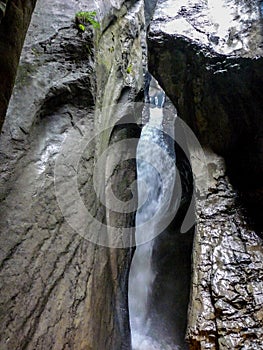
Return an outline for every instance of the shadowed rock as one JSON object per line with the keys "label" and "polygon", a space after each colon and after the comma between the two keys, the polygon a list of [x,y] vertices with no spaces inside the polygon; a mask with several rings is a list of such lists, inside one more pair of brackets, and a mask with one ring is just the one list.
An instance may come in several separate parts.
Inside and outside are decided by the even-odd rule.
{"label": "shadowed rock", "polygon": [[[262,120],[263,98],[261,86],[263,82],[262,33],[262,21],[259,1],[175,1],[158,1],[148,35],[149,70],[158,80],[160,84],[177,108],[179,116],[184,119],[196,134],[203,147],[209,149],[207,156],[209,178],[204,192],[199,190],[205,196],[197,201],[197,213],[199,217],[194,248],[194,272],[190,310],[188,338],[193,349],[237,349],[241,347],[255,349],[260,346],[256,339],[261,335],[260,321],[262,293],[259,286],[262,254],[261,241],[244,218],[244,203],[249,211],[248,219],[256,226],[256,233],[260,234],[260,227],[262,208],[263,146],[263,125]],[[226,172],[235,187],[243,200],[241,205],[237,193],[230,184]],[[212,153],[211,149],[225,158],[226,168],[221,158]],[[200,176],[201,170],[196,168],[194,172],[195,177]]]}
{"label": "shadowed rock", "polygon": [[[65,349],[93,350],[130,349],[127,297],[127,286],[129,263],[132,253],[131,249],[116,249],[96,244],[105,231],[95,230],[92,225],[85,227],[85,236],[69,223],[70,217],[78,213],[77,201],[78,195],[90,215],[102,225],[109,222],[132,226],[135,213],[115,219],[98,199],[93,186],[93,170],[101,151],[107,148],[111,142],[112,130],[121,115],[107,106],[122,99],[127,107],[140,93],[142,86],[142,55],[141,44],[144,27],[142,2],[112,9],[116,17],[115,23],[108,23],[102,35],[99,29],[94,35],[92,26],[82,33],[73,25],[76,11],[98,10],[93,1],[39,1],[35,11],[22,54],[16,84],[1,137],[1,217],[0,222],[1,236],[0,267],[1,282],[0,299],[1,349],[12,350],[35,349],[52,350]],[[130,183],[135,179],[135,166],[132,160],[129,168],[124,166],[114,180],[116,193],[124,202],[131,193],[115,184],[127,172]],[[64,184],[76,177],[76,192]],[[62,159],[63,176],[56,171],[58,159]],[[64,196],[68,199],[64,208],[57,199]],[[75,138],[72,147],[66,145],[73,132]],[[105,173],[102,169],[99,175],[105,188]],[[77,160],[77,165],[67,163],[68,157]],[[132,74],[127,73],[128,61],[132,66]],[[107,119],[101,111],[101,105],[107,110]],[[100,14],[102,18],[107,17],[107,11]],[[121,58],[126,48],[126,60]],[[105,0],[105,7],[109,8],[109,3]],[[82,148],[77,146],[86,140]],[[86,220],[85,214],[80,224]]]}
{"label": "shadowed rock", "polygon": [[0,2],[0,132],[4,122],[9,101],[11,96],[15,81],[18,64],[25,38],[34,8],[35,8],[36,0],[26,1],[28,2],[18,1],[10,1],[6,0]]}

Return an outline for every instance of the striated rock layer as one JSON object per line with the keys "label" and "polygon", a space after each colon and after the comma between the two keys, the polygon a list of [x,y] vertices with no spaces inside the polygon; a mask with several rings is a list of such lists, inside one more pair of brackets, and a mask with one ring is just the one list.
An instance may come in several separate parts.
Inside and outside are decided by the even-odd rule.
{"label": "striated rock layer", "polygon": [[[113,142],[138,135],[138,130],[133,125],[120,128],[114,127],[121,115],[108,104],[123,101],[128,109],[130,103],[139,97],[142,86],[142,66],[144,27],[143,5],[141,1],[109,5],[109,1],[101,1],[105,9],[97,9],[92,1],[57,1],[44,0],[37,4],[21,58],[16,84],[1,137],[1,202],[0,301],[0,348],[4,350],[42,349],[63,350],[73,350],[130,349],[127,295],[128,267],[132,252],[130,248],[116,249],[103,246],[100,240],[104,233],[109,247],[114,245],[103,228],[103,222],[120,227],[133,225],[134,213],[121,216],[106,209],[97,196],[93,183],[94,166],[104,150]],[[87,209],[101,224],[101,231],[95,230],[93,225],[84,227],[86,216],[82,217],[80,222],[74,222],[79,229],[86,229],[82,235],[70,222],[69,212],[74,216],[78,212],[76,193],[80,196]],[[102,25],[95,33],[91,25],[83,33],[73,25],[75,13],[81,10],[88,11],[97,10],[97,19]],[[123,177],[130,183],[135,180],[135,163],[128,160],[126,166],[118,168],[115,172],[110,184]],[[115,186],[116,196],[125,202],[131,196],[120,187]],[[70,186],[62,186],[77,177],[77,189],[75,194]],[[63,177],[54,170],[59,157],[62,161]],[[105,185],[106,169],[102,169],[95,181],[103,179]],[[71,134],[75,135],[75,142],[65,147]],[[125,152],[125,145],[120,144],[117,149],[120,154]],[[76,156],[77,162],[67,163],[71,155]],[[58,202],[58,197],[67,198],[66,203]]]}
{"label": "striated rock layer", "polygon": [[[198,137],[207,154],[207,169],[209,176],[204,175],[203,170],[194,166],[196,155],[192,152],[195,178],[204,178],[204,186],[196,191],[201,195],[197,202],[197,224],[193,260],[194,268],[191,301],[189,310],[188,339],[193,349],[257,349],[261,347],[260,338],[262,334],[262,243],[259,237],[261,231],[263,156],[262,112],[263,106],[262,86],[263,74],[261,10],[259,1],[195,1],[187,0],[183,1],[159,0],[148,34],[149,70],[158,80],[160,84],[177,108],[179,117],[185,120]],[[248,215],[244,217],[244,204]],[[224,159],[215,154],[220,154]]]}

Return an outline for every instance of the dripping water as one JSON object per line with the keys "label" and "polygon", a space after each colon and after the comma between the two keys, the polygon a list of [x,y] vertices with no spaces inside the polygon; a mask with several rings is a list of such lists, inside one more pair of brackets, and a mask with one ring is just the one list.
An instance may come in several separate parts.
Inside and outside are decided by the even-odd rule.
{"label": "dripping water", "polygon": [[160,222],[165,218],[169,220],[170,215],[176,205],[173,196],[173,189],[175,185],[176,174],[174,145],[173,138],[168,136],[169,133],[173,137],[174,121],[174,114],[169,118],[164,118],[164,112],[165,94],[156,81],[152,79],[147,99],[149,120],[143,128],[137,150],[137,172],[139,208],[136,217],[136,249],[131,266],[129,281],[129,305],[132,346],[132,350],[164,350],[177,349],[174,343],[167,339],[162,339],[163,334],[156,334],[157,330],[152,327],[153,323],[149,311],[151,296],[151,291],[155,276],[152,265],[152,257],[154,242],[154,238],[160,233]]}

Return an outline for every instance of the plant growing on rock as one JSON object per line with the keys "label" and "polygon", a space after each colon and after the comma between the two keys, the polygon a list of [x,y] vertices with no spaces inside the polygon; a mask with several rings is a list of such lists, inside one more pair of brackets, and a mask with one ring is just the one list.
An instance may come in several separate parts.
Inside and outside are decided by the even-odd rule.
{"label": "plant growing on rock", "polygon": [[126,70],[128,74],[131,74],[132,72],[132,64],[130,64],[127,68]]}
{"label": "plant growing on rock", "polygon": [[80,11],[75,14],[75,22],[79,30],[81,30],[83,33],[86,29],[86,26],[91,24],[92,25],[94,29],[96,29],[100,28],[100,23],[95,19],[96,17],[96,11]]}

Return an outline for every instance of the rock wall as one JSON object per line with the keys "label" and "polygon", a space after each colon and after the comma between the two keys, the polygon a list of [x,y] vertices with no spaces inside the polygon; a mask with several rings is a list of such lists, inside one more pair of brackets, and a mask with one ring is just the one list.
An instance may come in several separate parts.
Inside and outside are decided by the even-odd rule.
{"label": "rock wall", "polygon": [[[159,1],[148,34],[149,70],[155,76],[178,110],[178,115],[185,120],[198,137],[207,155],[208,178],[194,165],[195,149],[191,150],[193,158],[194,174],[195,178],[203,177],[207,184],[202,188],[197,188],[197,194],[201,195],[197,200],[197,223],[194,247],[193,262],[194,269],[187,338],[191,349],[256,349],[261,346],[258,340],[262,335],[262,242],[259,237],[262,208],[262,131],[261,111],[263,106],[260,85],[262,85],[262,45],[261,16],[258,1],[245,2],[221,1],[199,2],[186,0],[182,1]],[[250,211],[245,215],[244,208],[245,204]]]}
{"label": "rock wall", "polygon": [[35,8],[36,0],[24,2],[19,1],[15,2],[6,0],[1,0],[0,5],[0,79],[1,83],[0,88],[0,130],[2,129],[9,101],[11,96],[15,81],[18,64],[25,38],[34,8]]}
{"label": "rock wall", "polygon": [[260,212],[263,207],[262,192],[263,158],[263,134],[261,116],[263,96],[260,87],[262,83],[262,51],[261,18],[258,1],[244,2],[221,1],[197,4],[197,2],[187,0],[183,2],[175,2],[173,6],[167,1],[161,2],[157,8],[148,37],[150,69],[165,88],[168,95],[176,106],[178,112],[191,127],[198,137],[201,143],[210,147],[226,159],[229,174],[233,183],[243,192],[244,199],[251,211],[256,221],[260,221]]}
{"label": "rock wall", "polygon": [[[142,100],[143,68],[146,62],[144,35],[144,14],[142,1],[97,1],[57,1],[46,0],[38,2],[23,50],[15,87],[0,140],[1,172],[0,180],[1,192],[0,310],[1,330],[0,347],[5,350],[42,349],[62,350],[81,349],[85,350],[130,349],[127,291],[128,272],[132,251],[134,215],[136,196],[132,186],[136,177],[134,151],[121,141],[138,137],[140,130],[136,124],[140,116],[140,104],[135,111],[132,103]],[[231,181],[246,195],[250,208],[261,203],[262,153],[262,124],[259,119],[262,108],[262,95],[260,10],[258,1],[236,3],[230,0],[223,9],[229,9],[234,21],[226,31],[214,20],[216,1],[198,2],[187,0],[183,2],[160,1],[149,32],[149,61],[150,69],[176,106],[181,117],[186,120],[199,137],[207,153],[208,185],[198,191],[202,194],[197,203],[198,218],[193,255],[194,268],[187,336],[191,349],[260,349],[262,313],[262,253],[261,240],[246,220],[238,193],[232,186],[226,174],[224,160],[213,152],[218,152],[225,157]],[[75,13],[80,10],[89,11],[96,10],[100,28],[95,31],[89,26],[84,32],[74,26]],[[77,192],[85,207],[100,224],[99,229],[84,217],[72,223],[70,215],[78,219],[79,210],[73,187],[66,186],[76,175]],[[112,189],[116,197],[124,203],[135,198],[131,213],[124,214],[112,209]],[[106,158],[101,171],[96,175],[99,193],[94,192],[93,177],[95,164],[112,144],[117,147]],[[126,160],[111,172],[111,166],[122,155],[129,155]],[[148,21],[156,1],[146,1]],[[200,169],[193,168],[195,177],[203,176]],[[191,247],[191,239],[186,238],[187,247]],[[128,234],[124,235],[123,227],[129,227]],[[58,197],[67,199],[66,203],[59,202]],[[73,144],[67,143],[73,134]],[[97,195],[106,200],[102,204]]]}
{"label": "rock wall", "polygon": [[[257,349],[261,347],[262,329],[262,260],[263,254],[262,241],[254,230],[250,228],[244,215],[244,211],[237,194],[226,175],[224,159],[209,151],[206,155],[209,179],[203,196],[197,200],[197,226],[193,254],[193,264],[194,270],[193,274],[191,300],[189,314],[187,338],[191,349]],[[199,170],[194,172],[198,176]]]}
{"label": "rock wall", "polygon": [[0,3],[0,22],[4,16],[5,13],[7,0],[1,0]]}
{"label": "rock wall", "polygon": [[[136,165],[135,161],[137,141],[132,148],[125,140],[132,138],[139,139],[140,129],[136,123],[140,120],[142,106],[139,102],[143,99],[143,73],[145,58],[145,42],[144,9],[142,1],[123,4],[115,4],[115,8],[120,8],[123,16],[119,19],[109,17],[110,24],[101,22],[106,28],[98,39],[98,48],[96,52],[96,77],[97,81],[95,123],[95,130],[104,130],[99,137],[99,142],[95,151],[98,158],[109,145],[116,145],[114,151],[110,151],[105,164],[105,170],[97,180],[101,184],[100,188],[105,194],[106,209],[105,214],[108,225],[107,231],[109,238],[108,245],[120,248],[110,248],[110,260],[116,312],[113,332],[119,332],[120,342],[114,344],[113,348],[130,349],[130,328],[128,314],[128,275],[132,254],[132,246],[134,242],[134,227],[136,204],[136,189],[131,190],[133,182],[136,178]],[[114,209],[113,203],[120,200],[124,202],[134,199],[130,214]],[[117,159],[119,163],[114,170],[110,170]]]}
{"label": "rock wall", "polygon": [[[144,27],[143,5],[141,1],[115,4],[105,1],[101,2],[107,10],[100,12],[92,1],[69,1],[65,2],[45,0],[38,2],[27,37],[21,58],[16,84],[1,137],[1,259],[0,270],[1,278],[0,301],[1,334],[0,347],[5,350],[40,349],[46,350],[79,349],[130,349],[130,341],[127,306],[127,286],[129,262],[132,253],[130,249],[117,249],[95,244],[103,233],[103,223],[133,225],[134,213],[124,216],[112,213],[100,203],[93,187],[93,169],[102,151],[119,136],[120,130],[113,127],[118,121],[116,110],[107,106],[120,100],[126,103],[126,110],[135,98],[139,99],[142,83],[142,46]],[[70,187],[62,186],[77,174],[78,193],[89,212],[101,223],[102,231],[95,231],[92,225],[86,227],[85,235],[79,233],[65,213],[66,208],[77,212],[75,194]],[[83,33],[74,26],[75,13],[81,10],[88,11],[95,10],[102,27],[93,34],[92,26]],[[136,177],[134,161],[130,161],[130,165],[116,172],[113,184],[129,170],[128,181],[132,182]],[[139,130],[128,125],[121,134],[124,139],[138,134]],[[63,178],[56,173],[58,159],[65,156]],[[78,158],[77,169],[67,163],[68,157],[73,154]],[[72,133],[77,138],[70,149],[65,146]],[[122,188],[117,189],[117,194],[125,201],[131,193],[124,193]],[[69,195],[64,209],[58,197]],[[104,169],[97,180],[105,179]],[[109,13],[114,13],[114,21],[110,20]],[[112,246],[110,234],[109,238],[108,246]],[[132,69],[127,71],[127,65],[131,65]],[[102,112],[107,109],[107,118]],[[84,142],[84,147],[78,148]]]}

